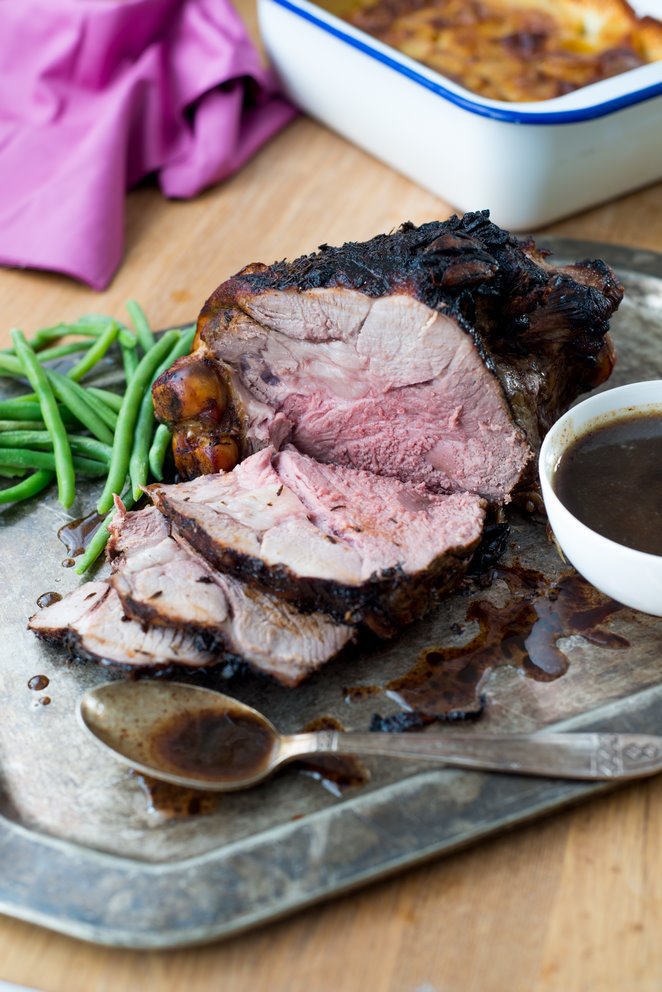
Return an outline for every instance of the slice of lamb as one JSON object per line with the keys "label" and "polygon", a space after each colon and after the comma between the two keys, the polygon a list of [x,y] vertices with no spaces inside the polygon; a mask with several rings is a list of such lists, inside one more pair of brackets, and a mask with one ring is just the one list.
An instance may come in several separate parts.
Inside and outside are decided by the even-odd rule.
{"label": "slice of lamb", "polygon": [[151,628],[126,618],[121,602],[114,589],[105,582],[92,582],[81,586],[59,602],[45,608],[31,617],[28,625],[40,638],[66,647],[74,658],[114,666],[154,670],[178,666],[200,668],[220,663],[218,655],[200,645],[195,637],[180,629],[160,627]]}
{"label": "slice of lamb", "polygon": [[158,507],[175,525],[180,534],[215,567],[257,584],[305,607],[323,609],[339,619],[365,623],[384,636],[428,609],[436,593],[448,591],[458,583],[480,538],[484,519],[483,501],[473,494],[438,495],[366,472],[320,464],[290,448],[274,457],[273,449],[264,449],[242,462],[232,473],[202,477],[178,486],[153,485],[147,490]]}
{"label": "slice of lamb", "polygon": [[338,654],[354,637],[354,629],[318,612],[302,614],[292,605],[258,589],[254,589],[210,567],[171,527],[155,506],[140,511],[118,514],[112,523],[110,549],[116,563],[121,563],[109,581],[120,597],[127,615],[144,623],[180,628],[200,634],[208,645],[223,656],[240,657],[257,670],[264,671],[285,685],[295,685]]}

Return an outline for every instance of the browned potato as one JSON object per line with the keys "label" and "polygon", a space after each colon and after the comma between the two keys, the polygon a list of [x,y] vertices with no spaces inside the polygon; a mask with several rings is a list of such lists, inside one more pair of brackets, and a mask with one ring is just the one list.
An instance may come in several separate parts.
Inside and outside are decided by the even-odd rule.
{"label": "browned potato", "polygon": [[662,58],[662,23],[650,17],[638,18],[625,0],[377,0],[373,3],[361,0],[346,20],[483,97],[506,101],[532,101],[549,99]]}

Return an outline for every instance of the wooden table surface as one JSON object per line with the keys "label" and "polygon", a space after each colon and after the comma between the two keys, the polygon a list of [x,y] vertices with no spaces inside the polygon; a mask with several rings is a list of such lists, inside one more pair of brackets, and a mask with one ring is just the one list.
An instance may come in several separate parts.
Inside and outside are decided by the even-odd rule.
{"label": "wooden table surface", "polygon": [[[662,989],[662,778],[637,784],[441,860],[230,941],[201,948],[153,953],[96,948],[8,918],[0,918],[0,978],[51,992],[205,992],[216,988],[231,992],[356,992],[645,992]],[[191,202],[166,202],[155,188],[141,188],[127,197],[126,260],[108,291],[99,295],[61,276],[4,270],[0,272],[1,346],[11,325],[27,331],[93,310],[121,315],[126,298],[140,299],[157,327],[191,319],[216,285],[250,260],[270,261],[312,250],[319,244],[363,239],[409,220],[417,223],[450,215],[452,208],[312,121],[302,118],[291,125],[230,181]],[[551,226],[545,232],[662,250],[662,185],[654,186]]]}

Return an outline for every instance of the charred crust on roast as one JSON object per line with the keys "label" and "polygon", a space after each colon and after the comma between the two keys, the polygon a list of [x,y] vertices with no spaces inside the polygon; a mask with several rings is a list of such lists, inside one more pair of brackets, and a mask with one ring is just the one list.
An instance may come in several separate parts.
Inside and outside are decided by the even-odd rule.
{"label": "charred crust on roast", "polygon": [[[474,298],[509,298],[513,288],[518,287],[517,308],[524,313],[534,309],[549,277],[542,253],[530,247],[531,243],[517,239],[490,221],[488,211],[480,211],[420,225],[403,224],[394,234],[381,234],[364,243],[347,243],[339,247],[324,246],[319,252],[290,261],[281,260],[270,266],[248,267],[219,287],[206,303],[201,314],[202,338],[209,322],[216,325],[228,320],[227,313],[238,307],[242,288],[253,294],[268,290],[296,291],[335,287],[356,289],[371,297],[378,297],[405,290],[432,308],[451,307],[459,315],[470,311]],[[622,290],[610,269],[602,263],[586,261],[563,271],[589,272],[596,289],[608,297],[612,305],[620,300]]]}

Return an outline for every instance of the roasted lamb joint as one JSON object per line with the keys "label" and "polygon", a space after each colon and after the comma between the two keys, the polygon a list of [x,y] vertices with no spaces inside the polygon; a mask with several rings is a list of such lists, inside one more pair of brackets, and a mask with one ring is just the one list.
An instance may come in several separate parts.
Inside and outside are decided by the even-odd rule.
{"label": "roasted lamb joint", "polygon": [[[607,335],[608,321],[623,293],[611,270],[599,260],[556,269],[532,244],[519,241],[490,222],[486,211],[415,227],[409,224],[392,234],[337,248],[323,246],[317,254],[269,266],[251,265],[219,287],[205,305],[198,322],[198,349],[189,361],[215,363],[229,390],[225,420],[210,431],[214,437],[237,437],[242,458],[269,445],[279,450],[286,441],[319,461],[393,477],[438,492],[472,492],[498,504],[533,486],[536,451],[549,425],[582,392],[600,384],[610,373],[614,356]],[[210,426],[174,419],[175,428],[188,427],[187,457],[177,456],[181,473],[189,477],[206,471]],[[194,436],[199,429],[203,451],[197,460]]]}

